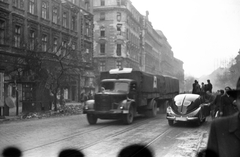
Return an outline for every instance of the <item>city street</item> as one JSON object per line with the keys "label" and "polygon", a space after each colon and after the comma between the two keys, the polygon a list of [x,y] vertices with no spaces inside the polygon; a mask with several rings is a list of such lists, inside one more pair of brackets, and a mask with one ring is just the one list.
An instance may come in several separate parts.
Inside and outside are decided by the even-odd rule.
{"label": "city street", "polygon": [[208,136],[209,126],[211,122],[210,118],[208,117],[207,121],[200,127],[190,124],[177,124],[172,127],[169,126],[164,114],[160,114],[155,118],[137,117],[132,125],[124,125],[121,121],[111,120],[98,120],[97,125],[89,125],[84,115],[80,115],[33,120],[12,122],[10,123],[0,124],[0,146],[1,150],[7,146],[18,146],[23,152],[23,157],[42,157],[40,156],[56,157],[62,148],[76,148],[80,150],[88,157],[110,157],[117,156],[118,152],[125,146],[135,143],[143,143],[152,149],[156,157],[173,156],[191,157],[195,156],[196,152],[204,148],[205,148]]}

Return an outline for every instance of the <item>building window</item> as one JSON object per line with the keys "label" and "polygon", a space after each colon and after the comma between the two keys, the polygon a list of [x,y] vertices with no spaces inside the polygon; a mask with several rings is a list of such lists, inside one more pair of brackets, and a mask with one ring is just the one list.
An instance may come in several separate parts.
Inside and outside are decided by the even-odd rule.
{"label": "building window", "polygon": [[101,5],[101,6],[105,6],[105,0],[100,0],[101,2],[100,1]]}
{"label": "building window", "polygon": [[120,6],[121,4],[121,0],[117,0],[117,5]]}
{"label": "building window", "polygon": [[117,56],[121,56],[121,44],[117,44]]}
{"label": "building window", "polygon": [[129,31],[130,30],[126,29],[126,38],[128,41],[129,37]]}
{"label": "building window", "polygon": [[105,54],[105,44],[100,44],[100,52],[101,54]]}
{"label": "building window", "polygon": [[121,35],[121,29],[122,25],[121,24],[117,24],[117,35]]}
{"label": "building window", "polygon": [[76,49],[76,43],[73,43],[72,46],[72,50],[75,51]]}
{"label": "building window", "polygon": [[105,14],[106,13],[102,12],[100,14],[100,21],[104,21],[105,19]]}
{"label": "building window", "polygon": [[63,26],[66,27],[67,27],[67,13],[65,11],[63,14]]}
{"label": "building window", "polygon": [[17,25],[15,27],[14,40],[14,46],[20,48],[21,40],[21,26]]}
{"label": "building window", "polygon": [[76,16],[72,16],[71,22],[71,26],[72,28],[70,29],[75,30],[76,30]]}
{"label": "building window", "polygon": [[35,35],[36,37],[35,32],[34,30],[30,30],[29,35],[29,48],[32,52],[34,50],[35,46]]}
{"label": "building window", "polygon": [[117,61],[116,63],[116,67],[119,69],[122,68],[122,62],[121,61]]}
{"label": "building window", "polygon": [[0,44],[4,44],[5,38],[5,32],[6,30],[5,21],[1,20],[0,21]]}
{"label": "building window", "polygon": [[58,47],[58,39],[55,37],[53,40],[53,52],[56,53],[57,53]]}
{"label": "building window", "polygon": [[52,18],[53,22],[53,23],[57,24],[58,22],[58,8],[54,7],[53,10],[53,20]]}
{"label": "building window", "polygon": [[35,14],[35,0],[29,0],[29,11],[31,14]]}
{"label": "building window", "polygon": [[89,22],[87,20],[85,23],[85,35],[88,36],[89,36]]}
{"label": "building window", "polygon": [[76,4],[76,0],[70,0],[71,3]]}
{"label": "building window", "polygon": [[106,62],[105,61],[101,61],[99,66],[99,70],[102,71],[106,71]]}
{"label": "building window", "polygon": [[67,41],[63,41],[62,44],[62,56],[65,56],[66,55],[67,45]]}
{"label": "building window", "polygon": [[47,41],[48,43],[47,39],[47,35],[45,34],[44,34],[42,36],[42,50],[43,52],[47,52]]}
{"label": "building window", "polygon": [[85,0],[85,9],[88,10],[89,10],[90,6],[89,0]]}
{"label": "building window", "polygon": [[101,37],[105,37],[105,29],[101,29],[100,31],[100,35]]}
{"label": "building window", "polygon": [[120,23],[121,19],[121,13],[119,12],[117,12],[117,21],[119,21]]}
{"label": "building window", "polygon": [[47,19],[48,17],[48,4],[46,2],[42,2],[42,18]]}
{"label": "building window", "polygon": [[[24,7],[24,1],[22,0],[13,0],[13,6],[14,6],[18,8],[23,9]],[[3,1],[4,0],[2,0],[2,1]]]}

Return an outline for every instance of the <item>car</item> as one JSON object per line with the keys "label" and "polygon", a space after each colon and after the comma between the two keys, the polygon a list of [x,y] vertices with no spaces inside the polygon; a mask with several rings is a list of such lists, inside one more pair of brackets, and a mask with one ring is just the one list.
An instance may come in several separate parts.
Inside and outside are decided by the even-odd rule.
{"label": "car", "polygon": [[185,93],[183,94],[179,94],[174,97],[172,103],[169,104],[166,111],[166,117],[170,126],[174,125],[174,123],[179,122],[193,122],[197,124],[197,125],[201,125],[202,123],[206,121],[206,117],[210,115],[210,108],[209,103],[207,103],[203,97],[203,96],[197,94]]}

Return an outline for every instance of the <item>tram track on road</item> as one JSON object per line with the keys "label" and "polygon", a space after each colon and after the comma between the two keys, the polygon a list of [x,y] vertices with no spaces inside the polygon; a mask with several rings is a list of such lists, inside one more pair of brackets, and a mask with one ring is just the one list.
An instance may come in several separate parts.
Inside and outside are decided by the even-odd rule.
{"label": "tram track on road", "polygon": [[[112,124],[108,124],[110,125],[105,125],[100,127],[88,129],[83,131],[81,130],[69,135],[69,136],[56,140],[42,144],[41,144],[37,146],[22,150],[25,152],[32,151],[37,149],[42,148],[59,143],[66,141],[70,139],[74,139],[76,137],[83,136],[86,134],[88,134],[95,131],[99,131],[106,128],[113,126]],[[125,128],[105,136],[100,139],[93,142],[87,143],[86,145],[78,147],[79,149],[83,150],[98,144],[108,139],[110,139],[114,137],[125,133],[133,130],[141,126],[147,122],[158,118],[151,118],[151,120],[147,118],[147,119],[142,120],[132,124]]]}

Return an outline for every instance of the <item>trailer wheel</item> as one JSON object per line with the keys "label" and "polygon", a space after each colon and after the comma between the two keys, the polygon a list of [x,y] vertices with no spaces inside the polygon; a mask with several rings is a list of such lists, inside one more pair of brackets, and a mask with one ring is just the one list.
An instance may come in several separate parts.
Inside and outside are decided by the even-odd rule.
{"label": "trailer wheel", "polygon": [[87,119],[89,124],[92,125],[93,125],[97,123],[97,119],[98,119],[95,115],[91,114],[87,114]]}
{"label": "trailer wheel", "polygon": [[157,111],[158,113],[157,108],[157,102],[154,100],[153,100],[151,109],[147,111],[146,115],[148,116],[146,117],[156,117],[157,115]]}
{"label": "trailer wheel", "polygon": [[122,119],[124,123],[128,125],[132,123],[133,122],[134,114],[134,107],[133,109],[132,104],[129,109],[129,110],[128,114],[124,114]]}

